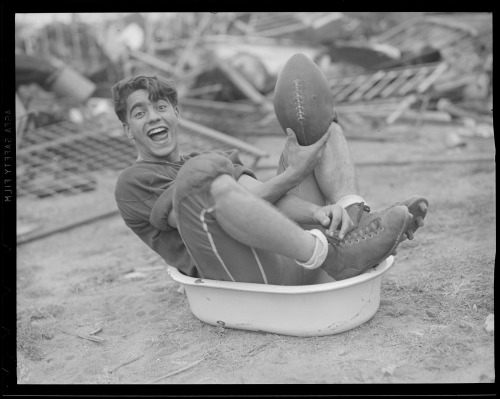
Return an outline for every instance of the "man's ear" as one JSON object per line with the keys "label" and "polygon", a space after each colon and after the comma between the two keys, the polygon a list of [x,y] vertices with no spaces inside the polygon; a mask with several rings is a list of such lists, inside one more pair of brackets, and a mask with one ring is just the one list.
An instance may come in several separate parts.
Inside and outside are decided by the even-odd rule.
{"label": "man's ear", "polygon": [[122,125],[124,132],[130,140],[134,140],[134,139],[133,135],[131,131],[126,123],[123,123]]}
{"label": "man's ear", "polygon": [[179,106],[175,106],[174,110],[175,114],[177,117],[177,119],[180,119],[180,113],[178,107]]}

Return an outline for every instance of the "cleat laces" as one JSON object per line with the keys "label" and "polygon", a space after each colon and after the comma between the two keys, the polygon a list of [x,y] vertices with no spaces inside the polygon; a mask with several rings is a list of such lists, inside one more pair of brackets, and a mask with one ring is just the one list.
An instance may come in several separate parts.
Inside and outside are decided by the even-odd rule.
{"label": "cleat laces", "polygon": [[378,235],[383,229],[380,218],[376,218],[371,221],[366,225],[359,228],[356,228],[359,224],[364,212],[369,213],[371,208],[363,202],[357,206],[357,213],[355,217],[355,225],[356,227],[345,235],[342,241],[338,236],[338,232],[336,231],[333,237],[327,237],[332,241],[338,245],[351,244],[355,242],[359,242],[362,240],[366,240]]}

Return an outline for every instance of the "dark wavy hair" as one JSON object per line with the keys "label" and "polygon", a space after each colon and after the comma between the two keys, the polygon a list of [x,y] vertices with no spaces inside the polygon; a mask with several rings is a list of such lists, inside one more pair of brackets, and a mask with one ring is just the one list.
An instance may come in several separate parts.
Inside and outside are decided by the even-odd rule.
{"label": "dark wavy hair", "polygon": [[157,101],[160,99],[167,99],[174,108],[178,105],[177,92],[174,81],[166,79],[160,76],[154,75],[139,75],[137,76],[123,79],[114,85],[111,89],[115,112],[117,116],[122,123],[126,123],[127,98],[134,91],[142,89],[146,90],[149,94],[149,98],[153,101]]}

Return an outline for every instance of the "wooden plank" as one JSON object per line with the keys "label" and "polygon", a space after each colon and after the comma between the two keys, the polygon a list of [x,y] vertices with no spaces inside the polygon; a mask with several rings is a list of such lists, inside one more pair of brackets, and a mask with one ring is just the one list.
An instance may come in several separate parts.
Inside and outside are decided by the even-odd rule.
{"label": "wooden plank", "polygon": [[416,120],[414,126],[418,128],[422,127],[423,121],[423,116],[425,111],[427,110],[430,99],[430,95],[424,95],[422,99],[421,104],[419,110],[419,115]]}
{"label": "wooden plank", "polygon": [[427,35],[426,39],[427,43],[432,44],[432,48],[440,48],[439,43],[445,39],[444,41],[449,40],[450,36],[455,36],[456,32],[448,30],[438,26],[433,26],[427,23],[427,27],[426,31]]}
{"label": "wooden plank", "polygon": [[455,117],[462,118],[470,118],[480,122],[484,123],[493,124],[493,118],[491,114],[491,116],[478,114],[470,111],[464,108],[457,106],[447,99],[443,98],[437,102],[437,108],[442,111],[446,112]]}
{"label": "wooden plank", "polygon": [[345,100],[348,96],[350,94],[359,87],[359,85],[363,83],[368,75],[361,75],[356,77],[352,80],[350,84],[349,84],[343,88],[338,92],[334,92],[334,95],[335,101],[345,101]]}
{"label": "wooden plank", "polygon": [[448,69],[448,65],[445,61],[437,66],[431,74],[418,85],[417,90],[419,93],[423,93],[428,90],[428,88]]}
{"label": "wooden plank", "polygon": [[385,32],[375,37],[372,41],[379,43],[383,43],[389,41],[391,38],[399,36],[401,32],[405,31],[410,27],[414,25],[418,22],[422,20],[422,16],[416,16],[405,21],[389,29]]}
{"label": "wooden plank", "polygon": [[215,84],[194,88],[190,88],[188,92],[184,94],[186,95],[185,96],[191,97],[208,94],[216,93],[221,91],[223,87],[223,85],[219,83]]}
{"label": "wooden plank", "polygon": [[388,71],[383,79],[382,79],[373,86],[364,96],[365,100],[370,100],[374,98],[376,96],[386,87],[398,76],[398,72],[394,71]]}
{"label": "wooden plank", "polygon": [[254,88],[240,72],[230,65],[225,61],[221,60],[217,55],[213,54],[213,57],[216,65],[235,85],[239,89],[251,100],[257,104],[263,106],[272,106],[269,100]]}
{"label": "wooden plank", "polygon": [[201,37],[202,34],[205,30],[212,19],[213,14],[209,13],[205,13],[202,18],[195,30],[191,36],[187,44],[179,58],[174,70],[175,75],[180,75],[189,58],[192,58],[192,54]]}
{"label": "wooden plank", "polygon": [[442,48],[449,47],[467,38],[468,37],[470,37],[467,33],[463,32],[448,32],[445,34],[443,33],[440,37],[436,38],[436,39],[433,43],[435,47],[440,49]]}
{"label": "wooden plank", "polygon": [[254,105],[219,101],[203,99],[198,99],[186,97],[182,97],[179,101],[181,105],[194,106],[213,109],[218,110],[225,110],[237,112],[252,113],[256,113],[256,106]]}
{"label": "wooden plank", "polygon": [[357,76],[353,76],[351,75],[347,76],[343,75],[344,76],[333,77],[327,78],[328,83],[330,87],[339,86],[346,86],[346,85],[351,83]]}
{"label": "wooden plank", "polygon": [[391,161],[381,162],[377,161],[371,162],[363,162],[355,163],[355,167],[362,167],[385,166],[401,166],[422,165],[435,164],[472,163],[495,162],[494,156],[481,156],[467,157],[467,158],[463,157],[457,158],[442,158],[420,159],[404,161]]}
{"label": "wooden plank", "polygon": [[463,31],[472,36],[477,36],[478,34],[477,30],[473,27],[469,25],[462,22],[450,19],[446,19],[441,17],[429,17],[425,19],[429,23],[454,29]]}
{"label": "wooden plank", "polygon": [[172,75],[177,76],[175,68],[167,62],[160,59],[152,55],[150,55],[140,51],[130,51],[129,55],[130,57],[143,62],[149,65],[159,69]]}
{"label": "wooden plank", "polygon": [[399,95],[405,95],[413,89],[417,90],[416,89],[417,85],[422,82],[423,78],[429,73],[429,68],[425,67],[421,67],[421,68],[414,76],[407,80],[407,82],[400,87],[397,91],[398,96]]}
{"label": "wooden plank", "polygon": [[[490,162],[494,165],[495,159],[494,155],[489,156],[475,156],[455,158],[441,158],[419,159],[400,161],[367,161],[355,162],[355,167],[365,167],[388,166],[403,166],[424,165],[433,164],[476,163]],[[264,165],[258,168],[259,170],[270,169],[275,169],[277,165]],[[346,140],[350,138],[346,136]]]}
{"label": "wooden plank", "polygon": [[215,140],[224,142],[226,144],[231,145],[238,149],[253,155],[259,158],[268,156],[268,153],[257,147],[241,140],[233,137],[200,124],[184,119],[183,119],[181,123],[182,126],[204,136]]}
{"label": "wooden plank", "polygon": [[421,118],[425,121],[435,123],[444,123],[449,124],[452,120],[449,114],[445,112],[437,111],[419,111],[408,109],[400,116],[401,119],[410,120],[419,120]]}
{"label": "wooden plank", "polygon": [[379,71],[374,74],[358,87],[358,89],[350,95],[349,96],[347,100],[351,102],[352,101],[356,101],[362,98],[364,95],[366,93],[377,83],[385,77],[386,73],[387,72],[381,71]]}
{"label": "wooden plank", "polygon": [[79,220],[74,221],[50,228],[44,228],[46,229],[32,231],[28,233],[16,236],[16,243],[18,246],[37,240],[48,237],[52,235],[70,230],[74,228],[78,227],[101,220],[105,218],[111,217],[119,214],[119,210],[115,207],[113,209],[105,211],[90,217],[86,217]]}
{"label": "wooden plank", "polygon": [[303,23],[299,22],[298,23],[288,24],[284,26],[270,29],[263,31],[256,30],[254,33],[260,36],[271,37],[273,37],[285,34],[299,31],[303,30],[307,28]]}
{"label": "wooden plank", "polygon": [[171,50],[180,47],[184,47],[189,41],[189,39],[185,38],[178,38],[174,39],[170,39],[166,42],[156,43],[152,44],[152,49],[151,47],[152,53],[156,52],[165,51]]}
{"label": "wooden plank", "polygon": [[287,19],[277,19],[263,23],[261,21],[256,24],[254,28],[254,32],[258,34],[261,32],[267,31],[275,29],[279,29],[284,28],[291,25],[294,25],[300,22],[300,21],[295,18],[291,18]]}
{"label": "wooden plank", "polygon": [[414,74],[414,69],[410,68],[402,71],[400,75],[392,82],[386,87],[382,91],[380,94],[381,97],[384,98],[391,96],[398,88],[408,80],[408,78]]}
{"label": "wooden plank", "polygon": [[386,99],[378,99],[370,101],[364,101],[353,103],[341,103],[336,105],[337,110],[341,110],[342,112],[355,111],[355,112],[373,108],[374,109],[392,109],[400,103],[401,99],[399,98],[390,98]]}
{"label": "wooden plank", "polygon": [[476,77],[473,75],[464,75],[460,76],[453,76],[450,78],[444,79],[441,81],[437,82],[434,86],[435,91],[439,93],[440,92],[445,92],[450,91],[469,84],[475,81]]}
{"label": "wooden plank", "polygon": [[[53,24],[53,30],[55,34],[55,38],[54,43],[56,49],[56,53],[60,53],[58,58],[62,58],[66,63],[69,58],[73,58],[74,54],[68,54],[68,49],[65,44],[64,38],[63,25],[61,24]],[[73,29],[71,29],[71,33],[70,37],[71,41],[71,47],[75,49],[75,42],[79,38],[74,35]],[[77,54],[77,60],[79,58]]]}
{"label": "wooden plank", "polygon": [[394,112],[391,113],[386,119],[386,123],[389,125],[393,124],[411,105],[417,101],[417,96],[413,95],[411,95],[404,99]]}
{"label": "wooden plank", "polygon": [[416,28],[414,32],[409,32],[405,39],[405,43],[401,49],[405,49],[406,51],[420,53],[422,48],[422,42],[426,44],[428,43],[428,39],[429,31],[427,26],[423,23],[414,27]]}
{"label": "wooden plank", "polygon": [[283,12],[277,13],[274,12],[270,13],[256,13],[256,18],[254,24],[254,28],[257,30],[261,29],[262,30],[267,29],[270,27],[281,25],[288,24],[298,21],[298,18],[293,13],[287,12]]}

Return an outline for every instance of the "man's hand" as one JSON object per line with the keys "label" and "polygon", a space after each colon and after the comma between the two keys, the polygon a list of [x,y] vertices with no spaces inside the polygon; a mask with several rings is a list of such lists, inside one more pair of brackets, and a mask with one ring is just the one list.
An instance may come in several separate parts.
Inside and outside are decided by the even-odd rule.
{"label": "man's hand", "polygon": [[286,148],[288,148],[289,154],[288,159],[289,167],[292,173],[299,177],[302,180],[313,171],[321,158],[332,129],[331,124],[330,127],[326,133],[314,144],[307,146],[301,146],[298,142],[295,133],[289,128],[286,129],[287,137]]}
{"label": "man's hand", "polygon": [[169,214],[167,220],[168,225],[176,229],[178,228],[177,223],[177,222],[173,209],[172,209]]}
{"label": "man's hand", "polygon": [[328,235],[332,236],[335,231],[339,229],[340,224],[340,230],[338,235],[340,240],[343,240],[345,234],[353,228],[354,224],[350,218],[347,212],[344,208],[337,204],[332,204],[334,205],[330,205],[318,208],[313,215],[314,219],[318,222],[324,227],[328,229],[327,232]]}

